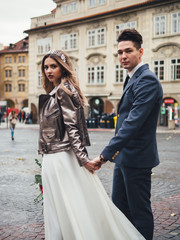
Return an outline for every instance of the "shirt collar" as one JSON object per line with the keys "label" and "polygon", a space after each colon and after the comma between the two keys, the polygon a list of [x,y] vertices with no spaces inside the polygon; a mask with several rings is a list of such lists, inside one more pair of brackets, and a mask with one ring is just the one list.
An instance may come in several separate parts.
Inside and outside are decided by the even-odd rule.
{"label": "shirt collar", "polygon": [[56,93],[58,86],[54,87],[54,89],[48,94],[52,96],[53,95]]}
{"label": "shirt collar", "polygon": [[144,64],[145,63],[141,62],[137,65],[135,65],[137,66],[133,68],[131,72],[128,73],[129,76],[131,79],[134,74],[140,67],[144,65]]}

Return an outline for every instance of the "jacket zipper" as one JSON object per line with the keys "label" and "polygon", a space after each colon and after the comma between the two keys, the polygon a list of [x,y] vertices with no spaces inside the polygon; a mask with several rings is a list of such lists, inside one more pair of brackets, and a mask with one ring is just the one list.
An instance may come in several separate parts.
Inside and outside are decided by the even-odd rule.
{"label": "jacket zipper", "polygon": [[50,117],[59,111],[60,110],[56,110],[56,111],[47,116],[46,118],[49,118]]}

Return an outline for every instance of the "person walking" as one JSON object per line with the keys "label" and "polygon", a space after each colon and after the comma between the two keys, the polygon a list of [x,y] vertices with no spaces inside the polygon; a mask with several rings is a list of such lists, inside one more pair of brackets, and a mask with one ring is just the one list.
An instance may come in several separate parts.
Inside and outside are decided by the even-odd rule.
{"label": "person walking", "polygon": [[29,114],[29,123],[32,124],[33,114],[32,109]]}
{"label": "person walking", "polygon": [[3,115],[1,111],[0,112],[0,126],[1,124],[1,120]]}
{"label": "person walking", "polygon": [[18,114],[19,123],[20,121],[21,123],[21,116],[22,114],[21,109]]}
{"label": "person walking", "polygon": [[145,238],[147,240],[152,240],[153,236],[153,231],[154,225],[150,199],[151,195],[151,178],[152,168],[159,164],[159,160],[156,139],[156,131],[159,112],[162,101],[163,91],[160,83],[154,73],[150,71],[148,65],[142,62],[143,50],[141,46],[143,39],[138,31],[131,29],[126,29],[121,32],[117,40],[118,42],[118,58],[123,68],[127,69],[128,75],[125,80],[123,93],[119,102],[117,113],[117,122],[115,135],[101,153],[94,161],[104,163],[108,160],[115,163],[113,179],[113,184],[112,199],[115,204],[125,215]]}
{"label": "person walking", "polygon": [[42,58],[42,79],[44,88],[46,93],[39,96],[39,114],[40,121],[39,144],[39,154],[43,154],[42,169],[43,199],[45,230],[45,240],[52,240],[117,240],[121,239],[126,240],[145,240],[142,236],[130,222],[112,202],[109,198],[96,174],[93,172],[101,166],[90,160],[86,148],[90,143],[84,113],[84,108],[86,101],[84,96],[78,85],[70,59],[62,50],[51,50]]}
{"label": "person walking", "polygon": [[14,132],[17,121],[17,117],[15,112],[16,111],[12,110],[9,115],[8,117],[10,125],[11,135],[11,139],[14,140]]}

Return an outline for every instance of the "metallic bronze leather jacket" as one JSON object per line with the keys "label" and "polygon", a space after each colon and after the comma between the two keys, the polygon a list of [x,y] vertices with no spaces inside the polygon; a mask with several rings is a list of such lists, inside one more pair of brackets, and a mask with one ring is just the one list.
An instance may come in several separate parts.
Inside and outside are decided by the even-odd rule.
{"label": "metallic bronze leather jacket", "polygon": [[39,96],[39,106],[40,122],[39,145],[39,154],[49,154],[68,150],[72,149],[73,150],[81,167],[82,166],[89,161],[88,155],[85,146],[90,146],[90,143],[83,108],[78,94],[74,87],[66,81],[65,83],[61,83],[58,87],[57,91],[53,96],[44,94]]}

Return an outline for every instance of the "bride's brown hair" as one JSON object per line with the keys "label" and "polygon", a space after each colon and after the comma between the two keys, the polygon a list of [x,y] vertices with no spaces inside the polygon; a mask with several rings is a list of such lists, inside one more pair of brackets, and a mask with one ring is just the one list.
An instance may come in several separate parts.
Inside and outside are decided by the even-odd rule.
{"label": "bride's brown hair", "polygon": [[79,86],[79,83],[77,79],[70,59],[66,53],[61,50],[51,50],[43,57],[41,66],[42,76],[42,85],[48,95],[51,91],[52,91],[54,87],[53,83],[49,81],[44,71],[44,64],[45,60],[49,57],[55,60],[62,69],[63,74],[62,75],[61,79],[58,80],[60,84],[62,78],[63,80],[67,81],[74,86],[78,93],[81,99],[83,107],[84,106],[86,105],[86,99],[81,90]]}

